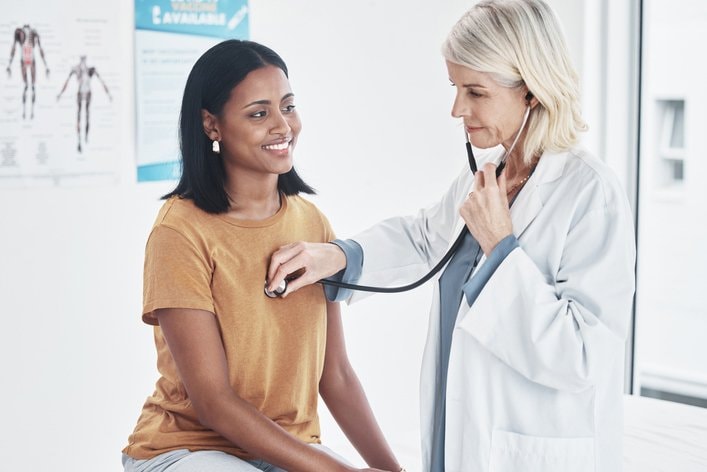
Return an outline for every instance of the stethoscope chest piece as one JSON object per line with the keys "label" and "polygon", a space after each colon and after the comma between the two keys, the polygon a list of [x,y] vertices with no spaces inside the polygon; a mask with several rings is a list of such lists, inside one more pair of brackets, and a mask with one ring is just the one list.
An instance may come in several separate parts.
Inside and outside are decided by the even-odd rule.
{"label": "stethoscope chest piece", "polygon": [[268,281],[265,282],[264,292],[267,297],[272,298],[277,298],[281,296],[287,289],[287,280],[283,279],[281,283],[272,291],[268,290]]}

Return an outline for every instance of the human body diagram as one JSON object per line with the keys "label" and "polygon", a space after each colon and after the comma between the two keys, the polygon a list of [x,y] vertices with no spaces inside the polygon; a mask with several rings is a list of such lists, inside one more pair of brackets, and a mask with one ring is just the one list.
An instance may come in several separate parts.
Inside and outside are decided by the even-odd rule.
{"label": "human body diagram", "polygon": [[35,85],[36,79],[36,73],[35,48],[38,48],[45,67],[46,75],[48,77],[50,73],[41,44],[39,35],[35,29],[26,24],[24,26],[16,28],[14,32],[14,37],[9,60],[6,70],[9,76],[11,76],[11,67],[18,43],[21,49],[21,56],[20,63],[22,79],[24,83],[24,87],[22,97],[23,111],[22,118],[26,119],[26,110],[27,94],[30,83],[31,85],[31,96],[30,119],[34,118],[34,105],[36,97]]}
{"label": "human body diagram", "polygon": [[72,68],[60,92],[57,96],[58,101],[65,90],[73,75],[76,79],[78,84],[77,99],[77,116],[76,127],[78,143],[77,151],[82,152],[81,125],[81,119],[82,109],[85,109],[85,128],[83,143],[87,143],[90,122],[91,84],[92,77],[95,77],[99,80],[109,99],[112,101],[112,97],[107,86],[99,74],[96,68],[87,66],[86,55],[80,57],[80,63]]}

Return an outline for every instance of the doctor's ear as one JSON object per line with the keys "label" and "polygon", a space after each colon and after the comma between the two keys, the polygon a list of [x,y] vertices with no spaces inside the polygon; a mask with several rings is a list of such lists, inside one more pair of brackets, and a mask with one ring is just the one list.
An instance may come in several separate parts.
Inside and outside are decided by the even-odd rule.
{"label": "doctor's ear", "polygon": [[208,138],[212,140],[220,140],[220,134],[218,130],[218,121],[215,115],[214,115],[205,109],[201,109],[201,113],[203,126],[204,131]]}
{"label": "doctor's ear", "polygon": [[538,101],[534,96],[532,92],[528,91],[525,96],[524,98],[527,106],[533,108],[537,105]]}

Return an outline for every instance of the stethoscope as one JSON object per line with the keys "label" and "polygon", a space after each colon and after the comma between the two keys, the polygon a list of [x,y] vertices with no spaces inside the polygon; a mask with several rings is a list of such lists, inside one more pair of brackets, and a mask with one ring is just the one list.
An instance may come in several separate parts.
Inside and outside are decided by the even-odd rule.
{"label": "stethoscope", "polygon": [[[465,225],[453,244],[442,258],[425,276],[414,282],[406,285],[394,287],[380,287],[361,285],[325,279],[321,279],[317,283],[323,285],[359,291],[382,293],[397,293],[411,290],[423,284],[437,274],[454,255],[461,245],[469,229]],[[532,96],[529,91],[526,97],[527,107],[520,127],[511,146],[501,159],[495,171],[496,178],[498,178],[505,167],[507,159],[514,148],[527,123],[531,108],[529,102]],[[286,292],[289,281],[294,280],[302,274],[304,270],[300,269],[284,279],[275,290],[270,291],[266,280],[264,292],[270,298],[277,298]],[[473,175],[477,172],[478,168],[466,128],[464,132],[466,149],[469,165]]]}

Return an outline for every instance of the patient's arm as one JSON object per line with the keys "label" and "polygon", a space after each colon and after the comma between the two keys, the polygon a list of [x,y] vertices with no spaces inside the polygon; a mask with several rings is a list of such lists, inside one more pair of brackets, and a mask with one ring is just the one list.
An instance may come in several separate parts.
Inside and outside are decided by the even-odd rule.
{"label": "patient's arm", "polygon": [[332,302],[327,302],[328,309],[326,354],[323,374],[320,383],[320,393],[332,415],[348,438],[369,466],[395,472],[401,469],[374,416],[362,387],[348,359],[345,344],[339,304]]}

